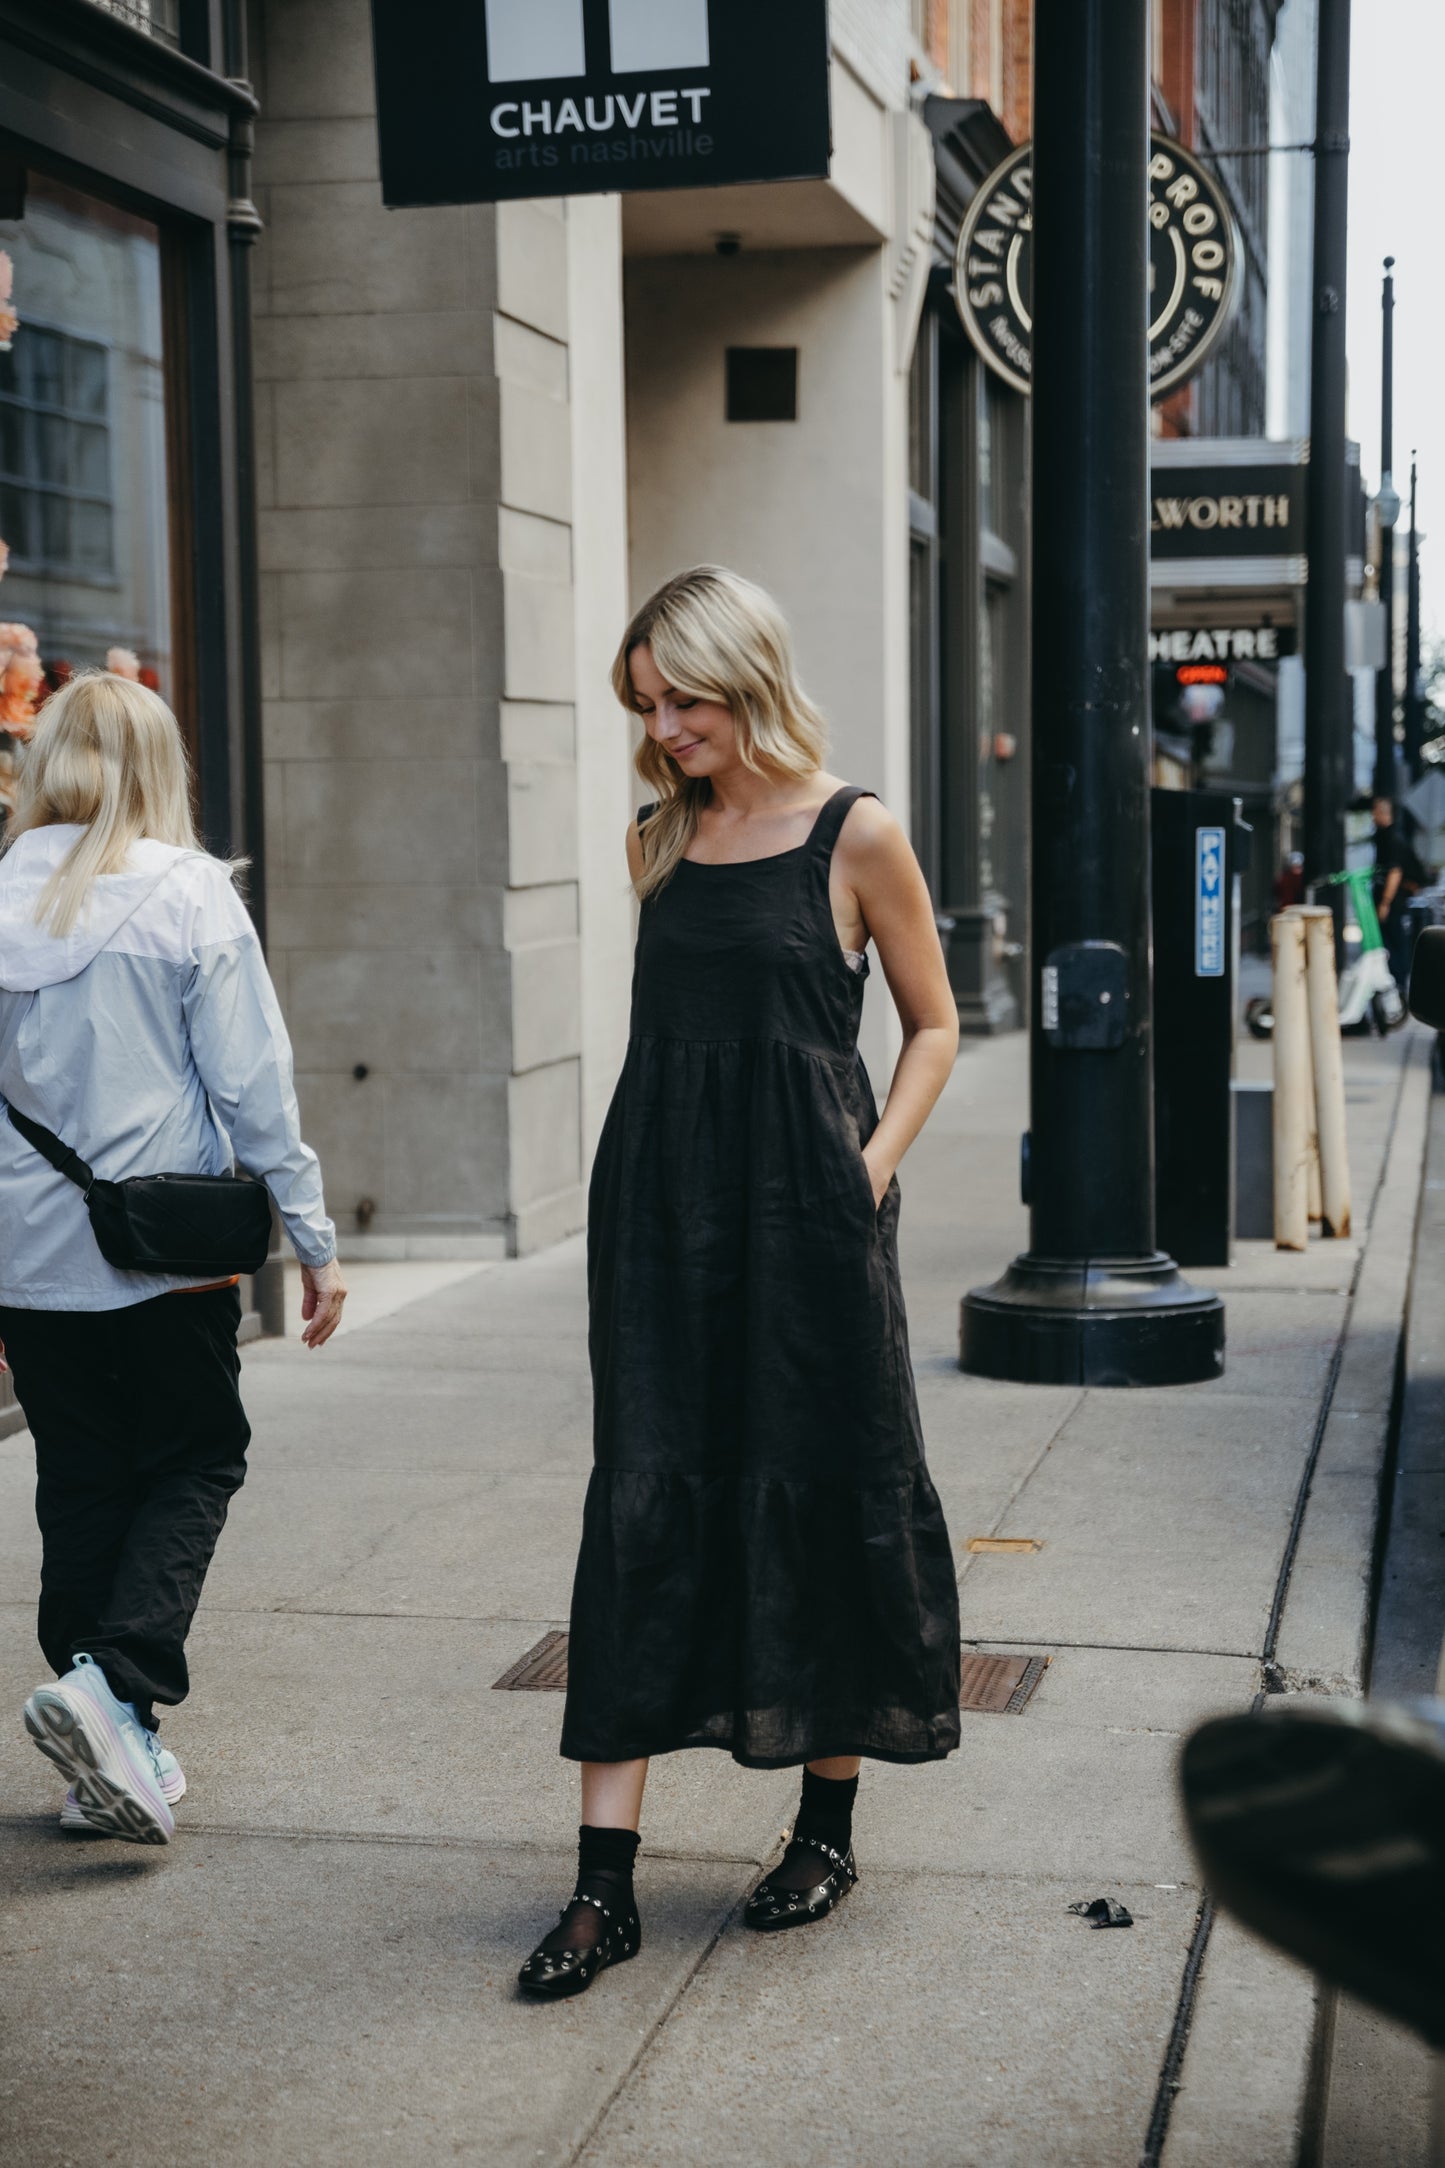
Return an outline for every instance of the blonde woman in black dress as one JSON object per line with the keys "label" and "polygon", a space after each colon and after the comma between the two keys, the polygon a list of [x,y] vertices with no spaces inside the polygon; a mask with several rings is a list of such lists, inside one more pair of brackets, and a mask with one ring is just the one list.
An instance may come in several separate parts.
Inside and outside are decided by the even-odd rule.
{"label": "blonde woman in black dress", "polygon": [[[580,1857],[576,1892],[519,1977],[530,1995],[574,1995],[641,1946],[631,1879],[649,1757],[685,1747],[720,1747],[748,1768],[805,1767],[793,1841],[747,1903],[747,1924],[769,1930],[819,1921],[856,1882],[850,1823],[861,1758],[914,1763],[946,1756],[958,1743],[959,1632],[952,1548],[924,1458],[897,1263],[898,1165],[942,1091],[957,1051],[957,1018],[926,887],[905,834],[876,798],[824,771],[824,725],[797,685],[786,626],[770,598],[732,573],[704,566],[669,581],[633,619],[613,672],[618,697],[646,729],[636,766],[655,796],[626,836],[629,871],[641,901],[628,1055],[599,1144],[589,1198],[589,1289],[596,1448],[574,1590],[562,1754],[583,1764]],[[871,941],[903,1023],[903,1051],[880,1119],[856,1043]]]}

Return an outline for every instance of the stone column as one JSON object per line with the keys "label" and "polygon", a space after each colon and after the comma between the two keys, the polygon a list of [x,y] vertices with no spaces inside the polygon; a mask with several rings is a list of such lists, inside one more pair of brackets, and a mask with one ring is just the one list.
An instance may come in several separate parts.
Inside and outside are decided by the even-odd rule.
{"label": "stone column", "polygon": [[[256,355],[270,956],[295,1042],[304,1127],[323,1159],[329,1201],[352,1254],[489,1256],[528,1250],[582,1225],[584,1166],[578,826],[627,816],[625,720],[597,718],[609,738],[579,804],[575,653],[580,622],[594,676],[613,560],[625,564],[625,504],[600,447],[573,445],[574,340],[605,361],[621,271],[616,205],[529,204],[386,211],[380,197],[366,0],[264,0],[255,63],[262,106],[255,173],[266,230],[256,252]],[[627,893],[601,893],[593,942],[625,1021]],[[589,430],[621,446],[620,356],[613,391],[589,364]],[[586,498],[587,564],[576,562],[573,481]]]}

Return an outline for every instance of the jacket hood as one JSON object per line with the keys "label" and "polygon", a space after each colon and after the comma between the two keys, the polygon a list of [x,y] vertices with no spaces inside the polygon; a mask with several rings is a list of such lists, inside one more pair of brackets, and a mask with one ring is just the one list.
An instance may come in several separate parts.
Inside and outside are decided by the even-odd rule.
{"label": "jacket hood", "polygon": [[36,920],[35,914],[43,886],[83,832],[77,824],[57,824],[25,832],[0,860],[0,990],[15,993],[33,992],[74,979],[104,950],[178,862],[194,854],[179,847],[142,839],[132,845],[125,870],[97,878],[76,926],[62,939]]}

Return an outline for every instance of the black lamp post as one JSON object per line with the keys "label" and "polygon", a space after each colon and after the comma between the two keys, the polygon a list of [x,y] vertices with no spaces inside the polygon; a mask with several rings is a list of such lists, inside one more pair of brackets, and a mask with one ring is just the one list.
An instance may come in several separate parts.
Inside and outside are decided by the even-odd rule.
{"label": "black lamp post", "polygon": [[1353,790],[1353,714],[1344,651],[1345,565],[1347,535],[1345,334],[1349,97],[1350,0],[1319,0],[1318,16],[1310,427],[1310,454],[1306,506],[1307,589],[1305,603],[1306,700],[1303,839],[1306,881],[1321,882],[1344,867],[1344,814]]}
{"label": "black lamp post", "polygon": [[1401,507],[1392,474],[1393,396],[1393,314],[1394,304],[1393,257],[1385,257],[1382,291],[1382,364],[1381,481],[1376,501],[1379,533],[1378,596],[1384,623],[1385,660],[1375,680],[1375,737],[1374,796],[1396,800],[1398,764],[1396,755],[1393,611],[1395,529]]}
{"label": "black lamp post", "polygon": [[1406,677],[1404,705],[1405,760],[1411,779],[1418,779],[1423,768],[1424,706],[1421,673],[1421,646],[1419,548],[1416,509],[1417,487],[1417,460],[1412,448],[1410,479],[1410,513],[1407,584]]}
{"label": "black lamp post", "polygon": [[995,1284],[969,1293],[962,1306],[960,1366],[974,1373],[1023,1381],[1139,1385],[1210,1379],[1223,1367],[1223,1304],[1189,1286],[1155,1245],[1149,896],[1147,156],[1148,152],[1147,0],[1037,0],[1033,218],[1032,786],[1031,901],[1034,964],[1031,1029],[1030,1247]]}

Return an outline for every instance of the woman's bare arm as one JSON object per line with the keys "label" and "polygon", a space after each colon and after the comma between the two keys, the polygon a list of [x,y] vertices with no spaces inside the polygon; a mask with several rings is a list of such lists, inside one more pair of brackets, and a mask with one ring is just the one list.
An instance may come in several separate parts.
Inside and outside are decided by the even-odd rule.
{"label": "woman's bare arm", "polygon": [[873,799],[856,802],[840,834],[836,853],[838,876],[855,901],[868,936],[872,938],[900,1017],[904,1043],[879,1123],[864,1152],[876,1200],[880,1201],[897,1166],[923,1126],[949,1076],[956,1056],[959,1036],[956,1002],[948,977],[928,889],[910,843],[895,818]]}

